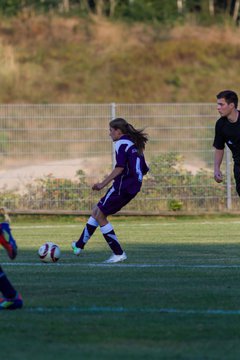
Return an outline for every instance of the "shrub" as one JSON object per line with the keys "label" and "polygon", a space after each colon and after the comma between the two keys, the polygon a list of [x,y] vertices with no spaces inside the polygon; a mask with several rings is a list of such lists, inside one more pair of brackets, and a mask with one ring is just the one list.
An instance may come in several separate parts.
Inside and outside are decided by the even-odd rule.
{"label": "shrub", "polygon": [[[156,212],[166,210],[177,211],[206,209],[206,210],[226,208],[226,184],[220,185],[215,183],[212,176],[212,172],[200,169],[195,175],[188,171],[182,166],[183,158],[180,154],[173,152],[169,152],[153,157],[150,163],[150,174],[144,179],[144,183],[141,191],[133,202],[130,203],[125,210],[152,212]],[[90,211],[101,195],[99,192],[93,192],[87,181],[85,173],[79,169],[76,174],[78,179],[74,180],[63,178],[56,178],[51,174],[43,178],[38,179],[32,184],[28,185],[26,193],[22,195],[4,191],[0,195],[1,205],[16,209],[28,209],[37,210],[41,209],[52,210],[73,210]]]}
{"label": "shrub", "polygon": [[196,209],[203,208],[208,209],[213,207],[220,208],[225,206],[226,193],[225,186],[220,186],[214,182],[212,172],[201,169],[195,174],[193,174],[182,167],[183,158],[180,154],[173,152],[157,155],[151,161],[150,166],[151,172],[145,183],[144,191],[148,196],[148,198],[155,198],[155,202],[158,202],[162,208],[176,211],[184,208],[186,209],[190,207]]}

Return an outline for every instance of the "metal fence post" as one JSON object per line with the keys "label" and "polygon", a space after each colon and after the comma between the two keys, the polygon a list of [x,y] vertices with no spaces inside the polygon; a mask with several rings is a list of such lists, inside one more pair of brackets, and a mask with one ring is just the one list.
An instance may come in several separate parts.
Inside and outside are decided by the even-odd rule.
{"label": "metal fence post", "polygon": [[227,199],[227,209],[230,210],[231,210],[232,206],[231,186],[231,154],[230,150],[227,145],[226,148],[226,181]]}
{"label": "metal fence post", "polygon": [[[116,117],[116,105],[115,103],[111,103],[111,120],[115,119]],[[115,150],[114,143],[112,143],[112,166],[113,170],[115,166]]]}

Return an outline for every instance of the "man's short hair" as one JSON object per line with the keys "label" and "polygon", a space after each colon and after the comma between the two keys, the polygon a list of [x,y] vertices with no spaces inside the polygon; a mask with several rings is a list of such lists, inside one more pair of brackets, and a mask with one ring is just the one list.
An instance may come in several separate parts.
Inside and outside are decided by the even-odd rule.
{"label": "man's short hair", "polygon": [[222,91],[216,95],[217,99],[219,99],[224,98],[228,104],[233,103],[234,103],[236,109],[238,106],[238,98],[237,94],[233,91],[229,90],[225,90],[223,91]]}

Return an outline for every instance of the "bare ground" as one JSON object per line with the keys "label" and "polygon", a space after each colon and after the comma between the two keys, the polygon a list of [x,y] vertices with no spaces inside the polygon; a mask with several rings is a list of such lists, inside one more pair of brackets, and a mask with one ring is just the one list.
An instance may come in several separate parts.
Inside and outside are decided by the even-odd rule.
{"label": "bare ground", "polygon": [[76,159],[53,161],[46,162],[39,164],[30,164],[23,166],[17,167],[17,164],[12,164],[11,167],[7,167],[0,171],[0,191],[4,189],[7,190],[15,190],[21,192],[25,190],[27,184],[32,183],[37,179],[43,178],[49,176],[56,178],[65,178],[75,180],[77,180],[76,172],[79,170],[83,170],[88,178],[90,183],[98,180],[102,178],[103,174],[103,170],[106,170],[106,162],[99,158],[89,158],[87,159]]}

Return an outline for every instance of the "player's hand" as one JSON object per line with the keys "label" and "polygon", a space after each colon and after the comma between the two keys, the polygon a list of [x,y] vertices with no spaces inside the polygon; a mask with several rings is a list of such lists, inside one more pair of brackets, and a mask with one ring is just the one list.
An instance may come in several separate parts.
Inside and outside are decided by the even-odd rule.
{"label": "player's hand", "polygon": [[92,186],[92,190],[94,190],[99,191],[103,188],[102,183],[97,183]]}
{"label": "player's hand", "polygon": [[214,178],[217,183],[221,183],[223,180],[223,176],[221,172],[222,171],[218,171],[214,173]]}

